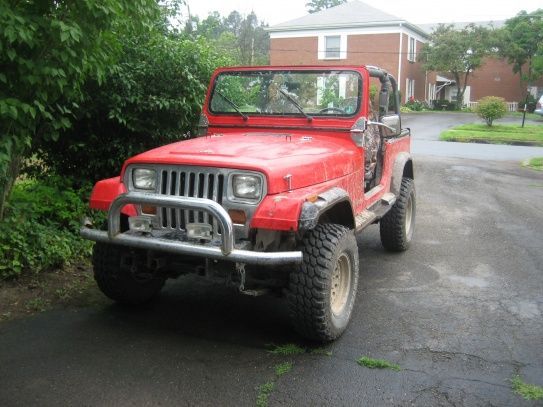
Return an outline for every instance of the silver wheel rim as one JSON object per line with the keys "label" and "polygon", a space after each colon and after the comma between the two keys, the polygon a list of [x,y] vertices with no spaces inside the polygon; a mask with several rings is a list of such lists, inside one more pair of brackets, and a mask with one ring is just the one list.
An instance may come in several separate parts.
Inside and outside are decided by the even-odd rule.
{"label": "silver wheel rim", "polygon": [[405,232],[408,239],[411,235],[412,229],[413,209],[413,202],[411,196],[409,196],[409,197],[406,208],[405,223]]}
{"label": "silver wheel rim", "polygon": [[336,263],[336,266],[332,274],[331,287],[331,310],[334,315],[339,315],[343,312],[348,300],[351,282],[351,262],[349,256],[344,253],[342,253],[339,257]]}

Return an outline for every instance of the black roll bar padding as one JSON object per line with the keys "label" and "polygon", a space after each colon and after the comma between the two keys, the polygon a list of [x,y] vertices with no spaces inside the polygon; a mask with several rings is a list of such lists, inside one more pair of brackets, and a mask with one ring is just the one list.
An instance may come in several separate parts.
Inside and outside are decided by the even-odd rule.
{"label": "black roll bar padding", "polygon": [[393,75],[389,74],[386,70],[373,66],[365,66],[371,77],[379,78],[381,85],[381,89],[379,99],[379,114],[380,118],[385,115],[388,111],[388,100],[389,96],[388,85],[391,85],[394,97],[394,104],[395,114],[400,115],[400,102],[397,82]]}
{"label": "black roll bar padding", "polygon": [[389,84],[392,86],[392,90],[394,94],[394,109],[395,109],[394,113],[400,114],[400,96],[398,93],[398,82],[396,82],[396,78],[383,69],[375,66],[366,66],[371,78],[378,78],[381,83],[381,94],[379,97],[379,110],[383,109],[382,108],[382,98],[385,99],[382,95],[386,93],[387,97],[385,110],[386,112],[388,109],[388,89],[387,85]]}

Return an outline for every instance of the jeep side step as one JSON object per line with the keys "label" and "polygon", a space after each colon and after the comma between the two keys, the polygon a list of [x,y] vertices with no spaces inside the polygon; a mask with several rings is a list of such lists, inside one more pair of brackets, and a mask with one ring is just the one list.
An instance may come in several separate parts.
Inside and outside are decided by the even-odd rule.
{"label": "jeep side step", "polygon": [[383,197],[369,208],[363,211],[355,217],[355,229],[357,233],[382,218],[391,208],[395,202],[396,198],[395,194],[390,192],[383,195]]}

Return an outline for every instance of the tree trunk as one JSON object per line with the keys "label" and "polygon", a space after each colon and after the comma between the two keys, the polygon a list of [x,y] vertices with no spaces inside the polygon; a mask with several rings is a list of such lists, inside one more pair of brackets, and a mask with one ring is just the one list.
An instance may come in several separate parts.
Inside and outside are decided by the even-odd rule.
{"label": "tree trunk", "polygon": [[11,156],[5,168],[5,172],[0,174],[0,222],[4,217],[4,215],[7,202],[15,181],[20,173],[23,156],[22,152],[18,151],[19,152],[12,151]]}
{"label": "tree trunk", "polygon": [[454,73],[453,75],[455,79],[456,83],[457,90],[456,109],[456,110],[460,110],[462,105],[463,99],[463,92],[466,90],[461,90],[460,86],[461,82],[460,81],[460,74],[458,73]]}

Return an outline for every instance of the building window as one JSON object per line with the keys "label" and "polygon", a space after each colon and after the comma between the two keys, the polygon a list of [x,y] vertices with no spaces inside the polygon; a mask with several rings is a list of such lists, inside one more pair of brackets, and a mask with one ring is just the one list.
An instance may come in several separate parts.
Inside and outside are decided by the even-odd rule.
{"label": "building window", "polygon": [[414,98],[415,92],[415,80],[411,79],[406,79],[406,87],[405,102],[407,102]]}
{"label": "building window", "polygon": [[408,55],[407,57],[408,61],[413,62],[417,61],[416,60],[416,39],[413,37],[409,37],[408,46]]}
{"label": "building window", "polygon": [[340,34],[336,35],[318,35],[318,60],[338,60],[347,59],[347,43],[348,35],[344,34]]}
{"label": "building window", "polygon": [[339,36],[325,36],[325,58],[335,59],[339,59],[340,57],[341,43],[341,37]]}

